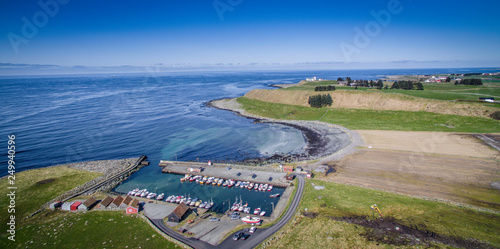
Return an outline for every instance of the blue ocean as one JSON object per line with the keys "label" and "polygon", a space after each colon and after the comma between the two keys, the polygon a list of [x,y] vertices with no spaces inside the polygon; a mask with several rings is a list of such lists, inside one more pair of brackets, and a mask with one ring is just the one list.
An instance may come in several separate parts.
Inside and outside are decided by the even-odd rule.
{"label": "blue ocean", "polygon": [[158,163],[160,159],[188,161],[231,161],[259,157],[275,153],[289,153],[300,152],[305,145],[304,137],[300,131],[290,127],[276,124],[256,123],[252,120],[238,116],[231,112],[205,106],[209,100],[241,96],[252,89],[261,88],[271,89],[273,84],[296,83],[308,77],[331,79],[348,76],[354,79],[377,79],[383,75],[452,73],[467,72],[487,72],[480,69],[400,69],[394,70],[293,71],[182,72],[155,74],[146,73],[124,74],[0,77],[0,89],[1,107],[0,132],[5,144],[1,160],[1,175],[7,175],[7,136],[13,133],[16,137],[16,171],[81,161],[128,158],[146,154],[153,165],[140,170],[139,174],[155,174],[159,172]]}

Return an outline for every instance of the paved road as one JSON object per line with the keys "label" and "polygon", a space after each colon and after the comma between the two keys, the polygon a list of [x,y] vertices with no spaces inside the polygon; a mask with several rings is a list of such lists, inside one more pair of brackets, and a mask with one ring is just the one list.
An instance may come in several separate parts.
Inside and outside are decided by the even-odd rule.
{"label": "paved road", "polygon": [[241,240],[235,241],[231,238],[238,232],[231,234],[228,238],[218,245],[215,246],[194,238],[187,238],[174,231],[165,225],[162,219],[150,219],[155,226],[169,236],[196,249],[210,249],[214,248],[231,249],[237,248],[248,249],[255,247],[271,236],[280,229],[287,223],[288,223],[295,213],[298,207],[303,194],[305,182],[303,176],[297,176],[298,182],[297,191],[287,211],[282,218],[282,219],[272,226],[268,228],[260,228],[246,240],[245,241]]}

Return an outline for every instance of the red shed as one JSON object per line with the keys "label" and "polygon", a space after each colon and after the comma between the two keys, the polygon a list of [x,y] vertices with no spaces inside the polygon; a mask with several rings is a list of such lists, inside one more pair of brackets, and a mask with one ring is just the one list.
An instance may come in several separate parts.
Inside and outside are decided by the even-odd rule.
{"label": "red shed", "polygon": [[83,202],[77,202],[73,203],[70,207],[71,212],[72,211],[76,211],[78,208],[82,203]]}

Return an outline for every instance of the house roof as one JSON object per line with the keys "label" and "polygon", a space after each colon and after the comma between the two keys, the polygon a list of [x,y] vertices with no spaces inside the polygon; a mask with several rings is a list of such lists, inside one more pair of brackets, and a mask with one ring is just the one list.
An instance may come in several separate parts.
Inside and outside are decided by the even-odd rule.
{"label": "house roof", "polygon": [[138,209],[139,207],[138,203],[139,205],[139,200],[135,199],[133,199],[133,200],[130,205],[130,206]]}
{"label": "house roof", "polygon": [[128,206],[129,204],[130,206],[130,204],[134,199],[131,198],[133,197],[128,196],[124,199],[123,203]]}
{"label": "house roof", "polygon": [[97,202],[95,198],[93,197],[91,197],[84,202],[83,203],[84,206],[88,208],[89,207],[93,205]]}
{"label": "house roof", "polygon": [[71,207],[77,207],[83,203],[81,202],[76,202],[72,204]]}
{"label": "house roof", "polygon": [[124,198],[122,196],[118,196],[114,199],[113,204],[117,205],[115,206],[120,206],[121,204],[122,202],[123,204]]}
{"label": "house roof", "polygon": [[292,171],[294,167],[291,165],[285,165],[284,164],[283,169],[292,169]]}
{"label": "house roof", "polygon": [[183,203],[182,203],[178,205],[171,214],[174,214],[176,216],[180,219],[189,209],[189,207]]}
{"label": "house roof", "polygon": [[112,197],[108,196],[102,201],[101,200],[101,205],[105,206],[106,207],[110,205],[112,203],[113,199]]}

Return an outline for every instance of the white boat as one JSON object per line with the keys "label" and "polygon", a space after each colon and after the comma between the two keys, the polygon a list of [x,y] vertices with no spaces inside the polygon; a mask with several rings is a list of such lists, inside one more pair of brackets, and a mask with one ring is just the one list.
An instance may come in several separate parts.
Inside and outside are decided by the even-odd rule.
{"label": "white boat", "polygon": [[264,216],[266,213],[266,211],[261,211],[260,214],[260,216]]}
{"label": "white boat", "polygon": [[245,207],[243,211],[244,213],[249,214],[251,209],[250,207]]}
{"label": "white boat", "polygon": [[274,194],[272,194],[271,193],[270,198],[276,198],[280,196],[280,194],[278,193]]}
{"label": "white boat", "polygon": [[223,187],[227,187],[229,184],[229,180],[225,180],[222,185]]}
{"label": "white boat", "polygon": [[257,190],[259,188],[259,184],[257,183],[255,183],[254,189]]}
{"label": "white boat", "polygon": [[205,207],[205,209],[210,209],[214,204],[213,200],[211,198],[211,200]]}
{"label": "white boat", "polygon": [[156,197],[157,200],[161,200],[164,199],[165,195],[166,194],[162,193]]}
{"label": "white boat", "polygon": [[247,216],[240,219],[242,220],[242,221],[249,224],[256,224],[261,222],[261,219],[259,217],[255,217]]}
{"label": "white boat", "polygon": [[256,215],[260,214],[261,210],[260,206],[259,208],[256,208],[253,213]]}
{"label": "white boat", "polygon": [[147,191],[143,192],[140,194],[140,197],[145,197],[150,193]]}
{"label": "white boat", "polygon": [[220,178],[222,179],[219,179],[217,185],[220,186],[224,183],[224,179]]}
{"label": "white boat", "polygon": [[250,189],[250,190],[254,187],[254,183],[252,182],[250,183],[249,184],[248,189]]}
{"label": "white boat", "polygon": [[273,189],[273,185],[269,185],[267,190],[270,191]]}
{"label": "white boat", "polygon": [[239,187],[240,186],[242,182],[240,181],[238,181],[235,185],[235,187]]}
{"label": "white boat", "polygon": [[205,202],[202,203],[197,207],[201,208],[205,208],[208,204],[209,203],[205,201]]}

